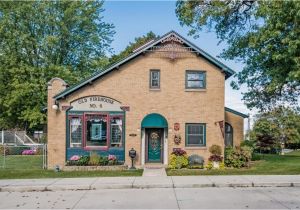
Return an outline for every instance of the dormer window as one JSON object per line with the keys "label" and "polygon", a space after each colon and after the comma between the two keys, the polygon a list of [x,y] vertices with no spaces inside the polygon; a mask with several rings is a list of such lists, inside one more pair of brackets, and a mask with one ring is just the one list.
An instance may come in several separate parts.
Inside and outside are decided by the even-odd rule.
{"label": "dormer window", "polygon": [[206,73],[207,72],[203,71],[187,70],[186,73],[186,89],[205,89],[206,87]]}
{"label": "dormer window", "polygon": [[156,70],[150,70],[150,89],[160,89],[160,70],[154,69]]}

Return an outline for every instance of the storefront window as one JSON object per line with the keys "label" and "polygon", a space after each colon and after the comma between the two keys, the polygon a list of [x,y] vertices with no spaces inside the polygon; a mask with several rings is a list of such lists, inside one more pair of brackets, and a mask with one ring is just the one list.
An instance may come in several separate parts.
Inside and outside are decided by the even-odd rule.
{"label": "storefront window", "polygon": [[123,132],[122,125],[123,127],[122,117],[111,117],[110,128],[111,126],[111,139],[110,144],[111,142],[111,147],[122,147],[122,130]]}
{"label": "storefront window", "polygon": [[107,133],[107,115],[87,115],[86,124],[86,146],[107,146],[107,138],[108,140]]}
{"label": "storefront window", "polygon": [[82,121],[81,117],[71,117],[70,122],[70,147],[81,147],[82,143]]}
{"label": "storefront window", "polygon": [[111,147],[120,148],[124,146],[123,143],[124,141],[123,136],[124,128],[123,130],[124,122],[124,116],[122,113],[118,114],[94,113],[84,113],[81,115],[72,114],[68,116],[69,122],[69,148],[94,147],[105,147],[103,148]]}

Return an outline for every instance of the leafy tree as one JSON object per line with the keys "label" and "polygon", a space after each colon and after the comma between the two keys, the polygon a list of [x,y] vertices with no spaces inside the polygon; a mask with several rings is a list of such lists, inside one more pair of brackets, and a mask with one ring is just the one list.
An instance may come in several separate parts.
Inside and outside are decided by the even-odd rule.
{"label": "leafy tree", "polygon": [[282,143],[287,144],[291,144],[300,143],[300,113],[292,109],[283,107],[281,106],[271,111],[261,114],[256,121],[253,127],[251,134],[251,138],[257,142],[256,146],[264,150],[270,150],[273,148],[278,147]]}
{"label": "leafy tree", "polygon": [[147,34],[140,37],[135,38],[134,42],[130,42],[128,46],[122,51],[118,54],[117,55],[113,55],[110,59],[110,63],[114,63],[119,61],[131,54],[136,49],[140,47],[150,41],[158,38],[160,36],[158,36],[151,31],[147,33]]}
{"label": "leafy tree", "polygon": [[231,0],[206,0],[196,1],[190,0],[186,1],[178,0],[177,5],[176,12],[181,24],[191,27],[190,34],[198,37],[200,31],[204,28],[215,31],[220,41],[226,42],[229,47],[222,52],[221,57],[228,59],[236,59],[243,62],[245,66],[242,71],[236,75],[237,81],[232,83],[233,88],[238,88],[243,84],[248,85],[248,92],[244,93],[243,98],[249,108],[257,108],[261,110],[271,110],[284,102],[287,102],[292,105],[297,105],[297,100],[300,94],[300,19],[300,1],[287,0],[283,1]]}
{"label": "leafy tree", "polygon": [[24,129],[35,127],[45,122],[46,116],[41,109],[46,106],[47,82],[54,77],[60,77],[66,79],[69,85],[99,69],[108,63],[108,59],[104,56],[110,49],[110,44],[114,33],[112,25],[104,22],[102,17],[103,7],[103,1],[60,1],[6,1],[0,2],[0,113],[0,128],[13,128],[18,127]]}

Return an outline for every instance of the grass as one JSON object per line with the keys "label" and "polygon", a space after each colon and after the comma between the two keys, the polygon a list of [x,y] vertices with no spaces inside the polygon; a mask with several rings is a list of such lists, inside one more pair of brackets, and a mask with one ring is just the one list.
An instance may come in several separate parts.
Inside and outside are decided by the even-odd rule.
{"label": "grass", "polygon": [[141,176],[143,171],[144,170],[131,170],[109,171],[68,171],[54,172],[54,170],[42,170],[42,156],[36,155],[32,156],[10,155],[5,157],[5,168],[3,168],[3,160],[4,162],[3,156],[0,156],[0,179],[9,179],[42,178],[60,178],[83,177],[106,177],[127,176]]}
{"label": "grass", "polygon": [[250,168],[236,169],[212,170],[181,169],[177,170],[172,170],[168,169],[167,172],[168,176],[177,176],[200,175],[291,175],[300,174],[300,151],[294,151],[285,155],[267,154],[264,155],[258,154],[255,155],[261,159],[257,161],[254,161],[252,166]]}

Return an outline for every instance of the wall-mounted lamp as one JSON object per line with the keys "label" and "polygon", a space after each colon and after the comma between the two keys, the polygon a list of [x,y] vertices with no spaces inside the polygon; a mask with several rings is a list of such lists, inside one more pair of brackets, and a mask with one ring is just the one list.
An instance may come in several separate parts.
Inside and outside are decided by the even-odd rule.
{"label": "wall-mounted lamp", "polygon": [[57,111],[59,108],[59,106],[57,102],[54,102],[56,103],[52,105],[52,109]]}

